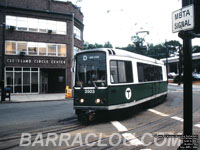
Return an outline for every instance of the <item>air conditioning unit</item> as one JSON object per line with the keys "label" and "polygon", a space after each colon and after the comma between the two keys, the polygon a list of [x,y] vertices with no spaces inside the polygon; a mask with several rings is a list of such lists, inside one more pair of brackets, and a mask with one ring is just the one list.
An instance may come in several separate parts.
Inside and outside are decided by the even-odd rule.
{"label": "air conditioning unit", "polygon": [[52,30],[48,30],[48,33],[51,34],[52,32]]}
{"label": "air conditioning unit", "polygon": [[16,27],[14,26],[6,26],[6,29],[13,32],[14,31],[16,30]]}

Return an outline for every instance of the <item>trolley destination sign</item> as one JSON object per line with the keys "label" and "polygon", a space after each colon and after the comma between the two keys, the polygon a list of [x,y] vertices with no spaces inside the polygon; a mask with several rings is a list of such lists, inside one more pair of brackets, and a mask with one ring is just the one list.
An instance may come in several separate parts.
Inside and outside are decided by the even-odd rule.
{"label": "trolley destination sign", "polygon": [[181,9],[173,12],[172,15],[172,31],[173,33],[181,31],[185,31],[194,29],[194,7],[193,5],[189,5],[189,6],[184,7]]}

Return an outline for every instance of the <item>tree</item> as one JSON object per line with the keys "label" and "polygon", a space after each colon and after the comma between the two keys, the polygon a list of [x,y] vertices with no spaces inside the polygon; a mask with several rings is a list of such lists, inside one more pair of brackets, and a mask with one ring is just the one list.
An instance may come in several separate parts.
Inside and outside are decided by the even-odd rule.
{"label": "tree", "polygon": [[168,48],[168,52],[169,56],[173,56],[178,55],[180,49],[182,48],[182,44],[179,43],[181,42],[174,40],[169,41],[165,42],[166,49],[167,48]]}
{"label": "tree", "polygon": [[131,41],[132,41],[136,48],[138,48],[142,47],[144,42],[145,42],[145,39],[140,37],[137,35],[131,37]]}
{"label": "tree", "polygon": [[149,47],[149,50],[147,52],[147,56],[158,59],[165,58],[166,56],[166,52],[167,54],[166,48],[164,44],[158,44],[154,46],[152,43]]}
{"label": "tree", "polygon": [[84,43],[83,48],[84,50],[89,49],[102,48],[113,48],[112,44],[108,41],[108,43],[107,41],[104,45],[100,44],[97,43],[93,44],[86,42]]}
{"label": "tree", "polygon": [[113,48],[112,44],[108,41],[104,44],[104,46],[102,47],[107,48]]}

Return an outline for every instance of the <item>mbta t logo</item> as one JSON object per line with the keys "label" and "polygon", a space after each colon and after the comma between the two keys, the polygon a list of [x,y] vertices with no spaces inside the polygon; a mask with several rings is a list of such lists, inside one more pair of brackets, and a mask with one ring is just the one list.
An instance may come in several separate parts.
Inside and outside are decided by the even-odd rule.
{"label": "mbta t logo", "polygon": [[127,100],[130,100],[132,96],[132,92],[130,88],[127,88],[125,91],[125,96]]}

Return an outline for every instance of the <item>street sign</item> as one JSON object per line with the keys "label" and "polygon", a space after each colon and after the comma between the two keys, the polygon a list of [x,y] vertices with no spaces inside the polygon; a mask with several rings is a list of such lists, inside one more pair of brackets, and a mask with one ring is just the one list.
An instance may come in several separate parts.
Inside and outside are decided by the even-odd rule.
{"label": "street sign", "polygon": [[193,5],[189,5],[185,7],[183,7],[183,8],[173,12],[172,15],[172,31],[173,33],[181,31],[185,31],[194,29],[194,7]]}

